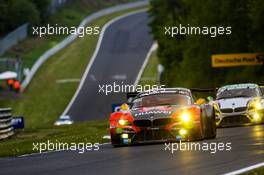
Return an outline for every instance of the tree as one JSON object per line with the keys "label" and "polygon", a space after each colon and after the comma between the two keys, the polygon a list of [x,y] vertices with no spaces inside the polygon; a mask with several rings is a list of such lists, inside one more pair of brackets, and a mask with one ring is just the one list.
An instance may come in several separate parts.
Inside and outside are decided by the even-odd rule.
{"label": "tree", "polygon": [[[159,47],[158,54],[161,63],[165,66],[164,83],[170,86],[187,86],[191,87],[204,86],[214,86],[227,83],[251,81],[264,81],[260,74],[264,74],[262,67],[248,67],[226,68],[217,69],[211,68],[211,58],[212,54],[255,52],[263,52],[264,38],[263,27],[264,3],[260,0],[222,0],[218,1],[212,0],[179,0],[175,1],[171,0],[166,1],[162,0],[152,0],[150,13],[152,22],[150,24],[154,37],[158,41]],[[164,26],[178,27],[180,24],[185,26],[212,27],[232,27],[232,35],[219,35],[216,37],[211,37],[207,35],[190,35],[178,36],[174,38],[169,37],[164,34]]]}
{"label": "tree", "polygon": [[40,19],[40,15],[36,7],[31,1],[25,0],[18,0],[20,1],[15,0],[11,0],[9,1],[8,2],[8,14],[9,12],[8,19],[9,17],[8,23],[9,29],[13,29],[22,24],[25,23],[29,22],[30,24],[34,24],[39,23]]}
{"label": "tree", "polygon": [[31,0],[32,3],[34,3],[38,11],[39,11],[40,17],[41,22],[46,22],[47,18],[48,20],[49,12],[49,7],[51,3],[51,0]]}
{"label": "tree", "polygon": [[7,29],[8,17],[7,4],[5,0],[0,0],[0,9],[1,13],[0,18],[0,36],[4,34]]}

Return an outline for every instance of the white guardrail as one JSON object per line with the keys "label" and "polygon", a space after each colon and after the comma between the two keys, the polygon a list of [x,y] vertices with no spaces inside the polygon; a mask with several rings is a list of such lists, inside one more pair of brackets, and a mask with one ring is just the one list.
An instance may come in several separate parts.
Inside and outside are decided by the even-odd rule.
{"label": "white guardrail", "polygon": [[[67,46],[75,40],[78,36],[78,34],[74,34],[67,37],[57,45],[54,47],[45,52],[42,56],[40,56],[33,66],[30,71],[27,75],[25,79],[22,84],[22,90],[26,89],[26,88],[29,84],[36,73],[41,66],[46,60],[59,51]],[[87,17],[80,23],[79,27],[84,27],[86,26],[94,20],[106,15],[124,10],[134,8],[148,5],[149,1],[148,0],[144,0],[144,1],[129,3],[108,8],[104,9],[93,14]]]}
{"label": "white guardrail", "polygon": [[14,46],[20,41],[24,39],[28,36],[28,28],[29,24],[27,23],[26,23],[11,31],[13,32],[8,33],[5,37],[0,40],[0,55],[2,55],[9,49]]}
{"label": "white guardrail", "polygon": [[8,138],[12,136],[13,134],[14,136],[14,130],[12,124],[12,119],[11,108],[2,108],[4,109],[0,109],[0,140]]}

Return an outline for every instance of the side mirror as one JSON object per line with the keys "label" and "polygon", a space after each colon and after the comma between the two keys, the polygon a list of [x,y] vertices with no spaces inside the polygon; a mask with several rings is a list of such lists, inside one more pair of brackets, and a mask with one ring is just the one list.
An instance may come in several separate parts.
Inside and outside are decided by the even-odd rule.
{"label": "side mirror", "polygon": [[120,106],[120,111],[128,111],[130,108],[128,104],[124,103]]}
{"label": "side mirror", "polygon": [[208,102],[214,101],[214,98],[212,96],[208,96],[207,99]]}

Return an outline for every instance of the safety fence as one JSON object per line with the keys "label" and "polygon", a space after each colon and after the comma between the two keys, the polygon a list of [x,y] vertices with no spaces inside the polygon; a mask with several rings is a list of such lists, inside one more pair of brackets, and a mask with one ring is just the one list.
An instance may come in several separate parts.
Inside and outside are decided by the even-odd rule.
{"label": "safety fence", "polygon": [[4,109],[0,109],[0,140],[8,138],[14,135],[14,129],[12,125],[12,117],[11,108],[2,108]]}
{"label": "safety fence", "polygon": [[19,27],[13,31],[11,32],[6,36],[2,39],[0,41],[0,55],[3,55],[5,52],[6,51],[17,44],[20,41],[24,39],[28,36],[28,26],[29,24],[27,23],[25,24],[24,24]]}
{"label": "safety fence", "polygon": [[[1,75],[2,73],[11,71],[16,73],[18,77],[14,78],[20,81],[22,80],[22,63],[20,58],[19,57],[17,58],[0,58],[0,76],[1,78]],[[1,79],[0,80],[4,80],[2,79],[0,78]]]}

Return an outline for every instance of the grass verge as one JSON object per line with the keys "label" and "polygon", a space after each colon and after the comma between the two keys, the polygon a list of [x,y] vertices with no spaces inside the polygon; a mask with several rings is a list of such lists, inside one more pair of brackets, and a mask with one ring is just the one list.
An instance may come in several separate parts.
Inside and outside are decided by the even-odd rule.
{"label": "grass verge", "polygon": [[264,173],[264,167],[260,167],[260,168],[255,169],[245,173],[240,174],[242,175],[263,175]]}
{"label": "grass verge", "polygon": [[[79,79],[82,75],[95,49],[99,35],[89,35],[85,37],[77,39],[76,41],[50,58],[39,70],[25,93],[16,99],[11,99],[0,102],[0,107],[10,107],[14,109],[14,114],[19,115],[23,114],[26,122],[26,129],[15,137],[9,140],[2,141],[0,145],[0,156],[16,156],[29,153],[32,153],[32,143],[50,140],[60,138],[60,142],[77,142],[81,140],[87,142],[104,142],[101,137],[107,133],[107,121],[100,121],[77,123],[71,126],[67,126],[57,127],[53,126],[54,121],[57,119],[66,107],[78,86],[78,83],[57,83],[57,80],[66,79]],[[141,9],[140,7],[135,9],[125,10],[120,12],[105,16],[96,20],[88,26],[99,26],[101,29],[107,22],[116,17],[133,11]]]}
{"label": "grass verge", "polygon": [[75,144],[82,143],[101,143],[109,141],[101,138],[108,133],[108,120],[101,120],[99,121],[92,121],[88,122],[78,123],[68,126],[62,126],[58,127],[54,126],[46,128],[36,129],[26,129],[17,133],[17,134],[10,139],[1,141],[0,146],[0,157],[4,157],[17,156],[30,153],[38,153],[38,151],[33,149],[33,144],[40,143],[47,143],[47,141],[54,143],[58,142],[63,143],[77,143]]}
{"label": "grass verge", "polygon": [[149,61],[143,72],[142,76],[139,82],[139,84],[144,85],[151,85],[151,86],[159,84],[158,79],[158,71],[157,69],[159,62],[157,55],[157,51],[154,51],[151,55],[149,59]]}

